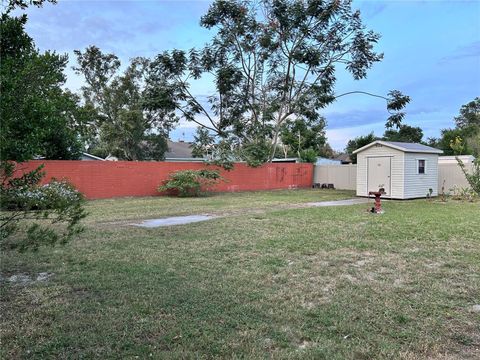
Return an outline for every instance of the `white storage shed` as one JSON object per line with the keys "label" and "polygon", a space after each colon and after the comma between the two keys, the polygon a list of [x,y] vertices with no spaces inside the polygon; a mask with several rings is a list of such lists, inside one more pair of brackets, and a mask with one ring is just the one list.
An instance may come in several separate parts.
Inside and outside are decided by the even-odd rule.
{"label": "white storage shed", "polygon": [[392,142],[377,140],[353,152],[357,155],[357,177],[356,192],[357,196],[368,196],[369,191],[377,191],[383,187],[385,191],[384,197],[395,199],[408,199],[425,197],[432,190],[432,196],[438,196],[438,158],[442,151],[422,144],[414,143]]}

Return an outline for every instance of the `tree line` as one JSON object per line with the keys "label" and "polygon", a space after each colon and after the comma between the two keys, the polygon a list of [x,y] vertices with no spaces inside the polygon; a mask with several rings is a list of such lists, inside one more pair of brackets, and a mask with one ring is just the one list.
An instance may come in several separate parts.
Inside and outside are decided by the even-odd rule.
{"label": "tree line", "polygon": [[[344,96],[357,93],[335,94],[336,68],[343,65],[355,79],[363,79],[374,63],[381,61],[383,54],[373,51],[380,35],[365,28],[358,11],[352,9],[350,1],[318,2],[314,0],[303,2],[275,1],[252,2],[215,0],[199,24],[214,31],[213,39],[202,48],[166,51],[151,59],[140,57],[132,58],[124,69],[117,55],[102,52],[96,45],[74,51],[76,59],[75,72],[83,78],[84,84],[77,95],[64,88],[68,57],[51,51],[41,53],[25,30],[27,16],[10,16],[12,10],[30,5],[42,6],[43,0],[15,0],[9,2],[1,22],[1,135],[0,153],[2,159],[22,161],[38,156],[48,159],[76,159],[85,151],[103,157],[111,155],[123,160],[163,160],[169,133],[182,119],[198,126],[192,151],[193,156],[202,157],[206,155],[224,165],[236,160],[244,160],[254,167],[277,157],[330,157],[334,155],[325,135],[327,120],[320,114],[323,108]],[[423,140],[423,129],[403,124],[404,108],[410,98],[393,89],[387,96],[363,93],[385,99],[390,115],[385,124],[387,129],[381,139],[392,141],[421,142],[441,149],[447,154],[465,153],[479,155],[479,97],[462,106],[453,129],[442,129],[440,137]],[[191,86],[205,76],[212,76],[214,92],[206,99],[191,93]],[[345,150],[355,159],[352,151],[378,138],[370,134],[350,140]]]}
{"label": "tree line", "polygon": [[[161,53],[152,59],[138,57],[130,60],[124,69],[117,55],[103,52],[96,46],[74,51],[76,62],[75,70],[85,81],[78,95],[64,89],[68,57],[52,51],[41,53],[25,30],[27,15],[12,16],[10,11],[30,5],[43,6],[44,0],[11,0],[2,15],[1,28],[1,152],[2,159],[22,161],[38,156],[48,159],[77,159],[83,150],[101,156],[112,155],[125,160],[162,160],[166,150],[168,134],[181,121],[187,121],[198,126],[194,152],[198,157],[208,151],[220,164],[242,159],[254,166],[270,161],[277,156],[301,156],[307,150],[316,155],[327,156],[333,154],[325,135],[326,120],[320,113],[323,108],[347,94],[335,94],[336,69],[343,66],[356,80],[365,78],[369,69],[384,57],[373,49],[381,36],[365,27],[359,11],[352,9],[351,1],[316,1],[294,2],[283,0],[254,2],[215,0],[200,21],[201,26],[212,30],[213,37],[205,46],[184,51],[176,49]],[[404,116],[403,108],[409,101],[409,97],[394,89],[386,95],[366,94],[383,98],[390,114],[385,124],[389,128],[400,127]],[[190,92],[193,84],[203,77],[213,77],[213,92],[206,100]]]}
{"label": "tree line", "polygon": [[397,129],[387,129],[382,137],[376,137],[373,132],[362,136],[357,137],[349,141],[345,150],[349,155],[353,163],[356,163],[356,155],[352,152],[376,140],[419,143],[440,149],[444,152],[444,155],[473,155],[478,158],[480,155],[480,97],[476,97],[475,99],[461,106],[459,113],[454,119],[455,127],[453,128],[442,129],[439,138],[430,137],[425,140],[423,138],[423,130],[419,127],[415,127],[404,124],[400,125]]}

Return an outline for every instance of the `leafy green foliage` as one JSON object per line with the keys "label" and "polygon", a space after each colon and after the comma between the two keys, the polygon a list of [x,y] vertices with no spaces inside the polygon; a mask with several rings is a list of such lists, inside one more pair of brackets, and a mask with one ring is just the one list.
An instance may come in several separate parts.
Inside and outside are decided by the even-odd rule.
{"label": "leafy green foliage", "polygon": [[397,90],[393,90],[388,93],[387,102],[387,109],[391,114],[386,123],[386,128],[391,128],[395,126],[398,128],[400,128],[403,119],[405,115],[405,113],[401,111],[410,101],[410,97],[401,93],[401,92]]}
{"label": "leafy green foliage", "polygon": [[[37,154],[49,159],[77,159],[82,151],[81,139],[88,135],[88,121],[91,116],[91,108],[80,106],[78,96],[62,89],[65,82],[63,71],[69,58],[51,52],[39,53],[32,39],[24,30],[27,19],[26,15],[19,17],[11,17],[7,14],[16,8],[24,9],[29,5],[40,7],[46,0],[10,0],[1,18],[0,29],[0,92],[2,96],[0,107],[0,248],[14,248],[21,251],[29,249],[36,250],[43,245],[64,244],[82,229],[79,223],[86,215],[82,206],[84,201],[83,196],[68,183],[54,181],[44,186],[39,185],[44,173],[40,167],[19,177],[15,176],[16,163],[32,159]],[[41,225],[48,221],[50,226]]]}
{"label": "leafy green foliage", "polygon": [[111,154],[123,160],[163,160],[167,145],[166,139],[170,124],[168,116],[164,116],[162,111],[149,111],[149,105],[145,101],[143,91],[144,82],[146,71],[149,65],[149,60],[141,57],[134,58],[123,73],[119,73],[121,62],[115,54],[104,54],[98,47],[90,46],[83,52],[78,50],[74,51],[77,58],[78,66],[74,68],[77,73],[84,76],[86,85],[81,88],[84,102],[97,112],[94,123],[96,131],[90,144],[89,151],[105,156]]}
{"label": "leafy green foliage", "polygon": [[208,129],[201,127],[197,127],[196,133],[194,137],[194,144],[192,147],[192,156],[202,158],[202,157],[207,158],[212,150],[212,145],[214,142],[214,137],[209,133]]}
{"label": "leafy green foliage", "polygon": [[464,129],[473,126],[480,127],[480,97],[476,97],[474,100],[464,105],[462,105],[459,111],[459,115],[454,118],[457,128]]}
{"label": "leafy green foliage", "polygon": [[477,195],[478,196],[480,196],[480,158],[476,158],[474,162],[473,163],[472,170],[469,172],[466,167],[464,163],[457,157],[456,159],[464,174],[471,188]]}
{"label": "leafy green foliage", "polygon": [[7,4],[4,9],[4,13],[7,14],[16,9],[25,9],[30,5],[38,7],[42,7],[44,3],[49,2],[55,4],[57,3],[57,0],[10,0],[6,1],[2,1],[2,4],[7,1]]}
{"label": "leafy green foliage", "polygon": [[209,161],[210,164],[216,165],[222,167],[226,170],[231,170],[234,166],[234,161],[237,160],[235,153],[235,147],[231,140],[221,140],[213,146],[212,160]]}
{"label": "leafy green foliage", "polygon": [[331,159],[338,155],[338,153],[334,150],[333,150],[331,146],[327,141],[325,144],[318,149],[318,155],[322,157]]}
{"label": "leafy green foliage", "polygon": [[[37,250],[41,246],[67,243],[71,238],[83,230],[79,222],[87,215],[83,206],[85,198],[69,182],[53,180],[48,184],[42,186],[38,185],[45,174],[42,170],[43,165],[38,168],[19,177],[13,177],[16,164],[4,162],[2,169],[0,191],[0,246],[5,249],[16,249],[20,251],[31,250]],[[50,226],[42,225],[49,222]]]}
{"label": "leafy green foliage", "polygon": [[[456,125],[455,129],[443,129],[441,132],[441,137],[438,139],[433,138],[429,139],[430,145],[438,148],[444,151],[444,155],[458,155],[462,154],[467,155],[473,155],[476,157],[480,157],[480,98],[476,97],[474,100],[462,106],[459,111],[459,115],[454,118]],[[450,145],[455,142],[457,138],[461,139],[461,144],[457,144],[455,150]],[[461,147],[461,154],[457,150]]]}
{"label": "leafy green foliage", "polygon": [[69,92],[62,89],[66,79],[63,72],[68,60],[67,56],[61,55],[51,52],[39,53],[32,39],[25,32],[24,28],[27,21],[26,15],[15,19],[4,14],[0,26],[1,33],[0,46],[0,75],[1,79],[0,90],[2,97],[0,104],[0,160],[24,161],[31,159],[38,154],[48,159],[75,159],[79,157],[82,147],[78,134],[80,129],[84,128],[84,122],[87,118],[88,109],[80,106],[78,97]]}
{"label": "leafy green foliage", "polygon": [[[146,98],[150,110],[164,111],[177,120],[181,117],[209,130],[221,140],[236,144],[233,149],[248,147],[240,154],[249,154],[249,162],[258,164],[275,158],[280,136],[287,123],[301,118],[309,128],[323,123],[319,111],[340,96],[335,96],[334,89],[336,68],[341,65],[356,79],[365,78],[369,69],[384,56],[375,52],[374,47],[380,37],[377,33],[366,29],[362,22],[359,11],[352,10],[350,1],[330,1],[320,2],[316,0],[299,1],[271,0],[256,2],[218,0],[213,2],[208,11],[201,19],[201,26],[217,31],[211,42],[201,49],[175,50],[159,54],[152,63],[147,79]],[[208,98],[208,104],[191,94],[191,82],[207,75],[215,79],[216,93]],[[399,112],[410,99],[397,91],[393,91],[386,97],[388,110],[398,117],[390,122],[398,126],[402,116]],[[269,154],[265,157],[264,146],[266,140],[269,144]],[[199,116],[206,118],[204,122],[199,121]],[[259,147],[255,152],[251,147]]]}
{"label": "leafy green foliage", "polygon": [[300,161],[304,163],[315,163],[317,160],[317,151],[315,151],[315,149],[308,148],[310,149],[305,149],[300,151],[299,158],[300,156]]}
{"label": "leafy green foliage", "polygon": [[201,169],[203,170],[184,170],[175,172],[169,175],[168,179],[164,181],[163,185],[159,186],[158,190],[161,192],[168,192],[183,197],[198,196],[207,191],[221,180],[225,180],[220,175],[219,171],[215,170]]}
{"label": "leafy green foliage", "polygon": [[286,147],[287,156],[293,156],[295,157],[300,156],[300,151],[307,149],[313,149],[318,156],[326,144],[326,139],[325,130],[326,122],[324,117],[320,116],[314,121],[307,119],[294,119],[296,120],[286,122],[282,128],[281,134],[281,138],[283,146]]}
{"label": "leafy green foliage", "polygon": [[422,143],[423,134],[423,130],[419,127],[414,127],[407,125],[402,125],[396,130],[390,129],[386,130],[383,136],[383,140],[388,141],[405,142],[418,143]]}
{"label": "leafy green foliage", "polygon": [[[438,139],[429,139],[431,145],[440,149],[444,151],[444,155],[473,155],[477,156],[480,155],[480,143],[478,143],[479,139],[480,131],[478,133],[470,132],[471,128],[467,130],[455,128],[456,129],[441,129],[441,137]],[[460,138],[461,144],[456,144],[455,151],[450,145],[454,143]],[[461,150],[459,153],[458,151],[461,146]]]}
{"label": "leafy green foliage", "polygon": [[268,161],[270,154],[271,150],[271,146],[270,142],[266,141],[259,140],[257,141],[248,143],[242,146],[240,150],[240,158],[246,161],[249,166],[253,167],[257,167]]}
{"label": "leafy green foliage", "polygon": [[459,155],[463,154],[463,153],[465,146],[461,137],[457,136],[452,140],[450,142],[450,147],[453,151],[455,155]]}
{"label": "leafy green foliage", "polygon": [[479,197],[479,194],[475,192],[472,188],[468,187],[461,187],[454,185],[453,188],[449,189],[449,195],[453,200],[457,200],[473,202]]}
{"label": "leafy green foliage", "polygon": [[364,136],[360,136],[348,141],[345,151],[348,153],[353,164],[357,163],[357,155],[352,152],[364,146],[369,144],[377,139],[373,132],[369,134]]}

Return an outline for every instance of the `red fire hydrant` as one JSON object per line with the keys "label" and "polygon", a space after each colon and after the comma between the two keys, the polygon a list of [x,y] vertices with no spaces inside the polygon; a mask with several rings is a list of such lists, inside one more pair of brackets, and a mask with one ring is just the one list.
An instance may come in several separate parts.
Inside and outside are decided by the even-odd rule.
{"label": "red fire hydrant", "polygon": [[380,191],[371,191],[369,192],[369,196],[373,195],[375,198],[374,208],[372,208],[372,212],[375,213],[380,214],[384,213],[384,212],[381,206],[381,199],[380,199],[382,194],[385,194],[385,192],[383,188],[382,188],[378,190]]}

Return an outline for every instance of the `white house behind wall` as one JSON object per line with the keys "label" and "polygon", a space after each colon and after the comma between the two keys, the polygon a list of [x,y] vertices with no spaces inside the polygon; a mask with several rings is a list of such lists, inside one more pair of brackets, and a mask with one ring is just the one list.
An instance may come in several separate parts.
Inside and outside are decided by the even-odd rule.
{"label": "white house behind wall", "polygon": [[353,152],[357,155],[357,179],[356,190],[357,196],[368,196],[370,191],[377,191],[383,187],[385,191],[384,197],[396,199],[405,199],[425,197],[432,189],[432,196],[438,196],[438,157],[443,151],[425,145],[414,143],[390,142],[377,140]]}

